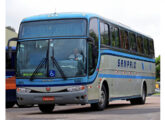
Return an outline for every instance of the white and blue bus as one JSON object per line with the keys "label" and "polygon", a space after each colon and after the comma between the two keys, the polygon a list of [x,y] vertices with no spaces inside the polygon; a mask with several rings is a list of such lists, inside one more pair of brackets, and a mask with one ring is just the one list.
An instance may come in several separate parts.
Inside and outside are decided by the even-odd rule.
{"label": "white and blue bus", "polygon": [[52,112],[55,106],[59,104],[91,104],[91,107],[97,110],[103,110],[108,105],[109,101],[118,100],[129,100],[133,104],[145,104],[146,96],[153,95],[155,88],[155,70],[154,47],[153,40],[152,38],[135,31],[121,24],[104,18],[94,14],[80,13],[53,13],[25,18],[21,23],[17,40],[16,78],[17,94],[17,100],[20,105],[38,104],[39,108],[42,112]]}

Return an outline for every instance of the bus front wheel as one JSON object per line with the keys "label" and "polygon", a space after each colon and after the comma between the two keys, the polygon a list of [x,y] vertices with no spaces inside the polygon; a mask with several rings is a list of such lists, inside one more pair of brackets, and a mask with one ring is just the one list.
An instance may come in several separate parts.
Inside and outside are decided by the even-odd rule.
{"label": "bus front wheel", "polygon": [[107,96],[108,98],[107,93],[105,86],[103,84],[101,91],[101,97],[98,103],[93,103],[91,104],[91,108],[94,110],[104,110],[105,106],[106,108],[107,102]]}
{"label": "bus front wheel", "polygon": [[55,104],[40,104],[38,105],[41,112],[45,113],[49,113],[53,112],[53,110],[55,106]]}

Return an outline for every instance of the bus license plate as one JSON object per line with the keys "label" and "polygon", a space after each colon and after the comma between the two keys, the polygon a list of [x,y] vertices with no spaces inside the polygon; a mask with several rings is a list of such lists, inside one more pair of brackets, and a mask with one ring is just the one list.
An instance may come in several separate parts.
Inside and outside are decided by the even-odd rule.
{"label": "bus license plate", "polygon": [[46,96],[41,99],[44,101],[54,101],[56,99],[54,97],[50,96]]}

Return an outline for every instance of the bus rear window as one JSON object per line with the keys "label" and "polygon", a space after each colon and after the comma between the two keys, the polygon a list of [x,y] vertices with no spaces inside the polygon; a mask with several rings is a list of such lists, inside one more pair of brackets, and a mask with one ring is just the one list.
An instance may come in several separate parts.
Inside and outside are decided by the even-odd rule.
{"label": "bus rear window", "polygon": [[86,20],[84,19],[68,19],[64,20],[58,20],[40,21],[30,22],[22,23],[20,28],[19,39],[28,38],[46,37],[56,36],[82,36],[86,35]]}

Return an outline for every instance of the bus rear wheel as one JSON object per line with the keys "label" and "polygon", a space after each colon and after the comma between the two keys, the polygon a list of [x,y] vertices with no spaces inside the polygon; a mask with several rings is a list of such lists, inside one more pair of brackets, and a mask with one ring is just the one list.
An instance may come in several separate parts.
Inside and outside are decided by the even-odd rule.
{"label": "bus rear wheel", "polygon": [[140,98],[131,99],[130,101],[132,105],[141,104],[145,104],[146,98],[146,92],[147,94],[146,90],[146,86],[144,85],[143,84],[142,95]]}
{"label": "bus rear wheel", "polygon": [[49,113],[53,112],[53,110],[55,106],[55,104],[40,104],[38,105],[41,112],[45,113]]}
{"label": "bus rear wheel", "polygon": [[98,103],[93,103],[91,104],[91,108],[94,110],[104,110],[107,104],[107,92],[105,87],[103,84],[101,91],[101,97]]}

